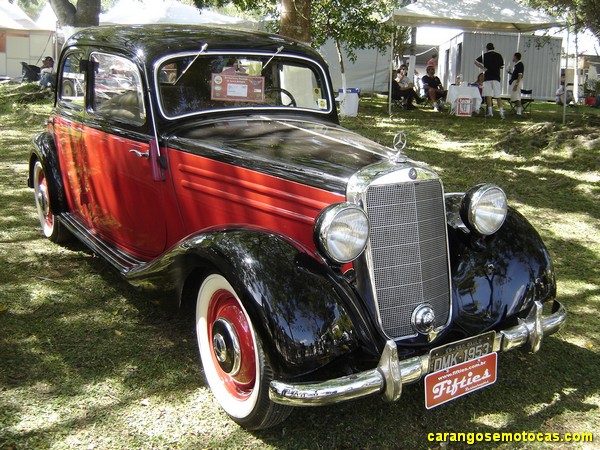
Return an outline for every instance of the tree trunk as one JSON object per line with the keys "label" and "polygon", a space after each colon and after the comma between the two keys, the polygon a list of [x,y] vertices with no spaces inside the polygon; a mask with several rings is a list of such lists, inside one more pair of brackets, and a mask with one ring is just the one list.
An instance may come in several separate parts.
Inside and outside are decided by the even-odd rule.
{"label": "tree trunk", "polygon": [[76,7],[67,0],[48,0],[51,6],[56,15],[61,26],[83,27],[90,26],[97,26],[99,23],[99,16],[101,8],[100,0],[78,0]]}
{"label": "tree trunk", "polygon": [[311,42],[310,0],[282,0],[282,9],[280,21],[280,34],[287,37],[307,43]]}
{"label": "tree trunk", "polygon": [[339,103],[340,107],[340,114],[345,116],[346,112],[345,104],[346,100],[346,93],[347,89],[344,62],[343,53],[340,40],[336,38],[335,44],[338,55],[338,59],[340,66],[341,77],[342,85],[341,92],[336,99]]}
{"label": "tree trunk", "polygon": [[336,50],[338,55],[338,59],[340,67],[341,76],[342,84],[342,94],[340,97],[342,100],[345,96],[346,90],[346,81],[344,61],[343,56],[343,52],[340,40],[336,38],[335,42]]}

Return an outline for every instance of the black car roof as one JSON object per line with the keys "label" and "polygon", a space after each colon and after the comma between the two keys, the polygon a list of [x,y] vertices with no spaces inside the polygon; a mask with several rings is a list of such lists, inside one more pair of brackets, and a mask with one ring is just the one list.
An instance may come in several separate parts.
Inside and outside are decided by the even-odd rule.
{"label": "black car roof", "polygon": [[309,56],[323,62],[319,54],[313,49],[297,41],[284,37],[268,33],[246,30],[239,30],[199,25],[155,24],[149,25],[120,25],[93,27],[80,30],[72,35],[65,44],[65,48],[74,45],[88,45],[109,48],[115,48],[125,52],[145,56],[146,61],[152,61],[163,55],[181,52],[199,51],[204,44],[208,44],[207,50],[276,51],[283,46],[283,52]]}

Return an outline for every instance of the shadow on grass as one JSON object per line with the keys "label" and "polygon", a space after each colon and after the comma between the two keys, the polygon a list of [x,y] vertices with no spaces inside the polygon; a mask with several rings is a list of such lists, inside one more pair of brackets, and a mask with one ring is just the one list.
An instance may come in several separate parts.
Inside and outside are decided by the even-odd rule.
{"label": "shadow on grass", "polygon": [[[43,402],[51,398],[84,396],[90,385],[106,384],[106,392],[96,395],[100,404],[72,410],[60,422],[44,424],[27,431],[0,435],[6,441],[35,443],[38,448],[50,448],[56,437],[71,430],[92,427],[100,421],[118,420],[120,414],[142,398],[155,395],[166,398],[188,394],[192,397],[203,383],[197,361],[194,339],[189,320],[169,317],[121,279],[101,261],[88,254],[81,255],[81,247],[77,243],[54,263],[68,265],[85,276],[71,272],[63,279],[55,279],[40,299],[35,299],[33,293],[49,281],[37,281],[21,294],[33,298],[33,305],[16,306],[0,316],[4,326],[0,358],[4,364],[0,372],[3,389],[33,393]],[[430,432],[520,432],[529,430],[552,432],[584,432],[590,430],[568,418],[597,409],[589,399],[600,394],[600,358],[594,352],[555,338],[548,338],[537,355],[526,355],[518,351],[499,355],[499,380],[495,385],[429,411],[424,410],[423,389],[420,383],[407,387],[398,403],[389,404],[376,397],[321,408],[298,408],[286,422],[274,429],[251,433],[256,440],[276,448],[378,448],[438,448],[427,439]],[[176,443],[179,449],[238,447],[248,433],[231,424],[225,436],[187,434]],[[14,427],[25,413],[17,401],[1,401],[3,427]],[[102,291],[90,291],[89,286],[102,286]],[[450,448],[468,448],[468,445],[454,445]]]}
{"label": "shadow on grass", "polygon": [[[508,353],[499,357],[499,378],[496,384],[426,413],[421,383],[407,387],[400,401],[390,405],[375,397],[329,407],[297,409],[285,423],[271,430],[249,433],[232,424],[214,404],[202,377],[190,318],[172,317],[155,304],[159,301],[131,287],[107,265],[77,242],[61,248],[42,239],[37,228],[31,191],[11,193],[0,205],[5,206],[3,219],[10,230],[0,249],[2,292],[0,319],[0,449],[14,444],[19,448],[51,448],[75,430],[89,429],[94,443],[102,438],[94,428],[108,432],[107,428],[122,427],[115,435],[126,439],[112,447],[123,448],[135,446],[194,449],[219,447],[330,448],[439,448],[427,439],[428,432],[589,432],[591,417],[598,417],[597,403],[600,387],[599,358],[595,350],[600,344],[597,327],[591,328],[598,313],[598,278],[597,255],[576,236],[555,236],[546,232],[543,237],[560,265],[559,283],[580,281],[584,272],[592,288],[560,298],[570,310],[569,321],[559,336],[547,339],[538,354]],[[464,187],[486,180],[505,186],[510,196],[537,210],[550,210],[557,218],[566,211],[598,219],[600,205],[587,193],[596,189],[590,181],[588,190],[577,190],[582,183],[565,174],[566,170],[580,171],[597,160],[597,153],[573,153],[574,158],[549,152],[539,155],[534,147],[519,149],[519,159],[508,161],[491,158],[488,150],[477,165],[477,156],[428,149],[422,135],[422,125],[407,123],[411,140],[418,143],[409,154],[441,168],[449,186]],[[155,395],[178,410],[176,416],[186,418],[182,398],[188,397],[202,420],[184,428],[175,444],[169,444],[169,432],[157,439],[144,435],[131,424],[130,406]],[[417,111],[441,135],[455,140],[465,122],[447,123],[447,117],[436,117],[428,111]],[[477,123],[469,125],[483,133],[482,139],[498,140],[504,131],[478,117]],[[167,413],[149,407],[143,427],[158,427]],[[391,141],[396,122],[390,121],[383,129],[383,139]],[[20,176],[19,170],[0,180],[2,186],[10,186],[13,179]],[[587,340],[592,348],[572,342],[564,336]],[[212,412],[217,422],[209,422],[206,411]],[[448,448],[470,448],[466,445],[453,445]]]}
{"label": "shadow on grass", "polygon": [[[192,322],[189,317],[171,316],[143,293],[131,287],[114,271],[77,242],[72,242],[62,249],[40,238],[38,234],[19,255],[9,250],[0,252],[0,265],[14,268],[14,273],[3,279],[3,297],[0,314],[0,412],[0,443],[17,444],[17,448],[50,448],[57,437],[75,427],[84,427],[107,416],[118,415],[119,410],[150,396],[168,396],[175,392],[193,392],[205,386],[198,361]],[[44,414],[61,416],[61,421],[39,420],[40,425],[20,433],[15,432],[20,422],[31,420],[30,413],[37,410]],[[64,410],[48,410],[44,402],[55,405],[65,403]],[[21,247],[20,241],[7,244],[14,250]],[[70,404],[78,399],[82,405]]]}
{"label": "shadow on grass", "polygon": [[[537,355],[510,353],[499,356],[498,382],[494,385],[429,411],[425,411],[423,389],[420,383],[407,387],[398,403],[388,404],[377,398],[365,399],[337,406],[314,409],[298,409],[284,425],[284,430],[260,432],[260,438],[278,448],[401,448],[422,449],[439,447],[426,439],[429,433],[446,432],[476,432],[480,433],[536,431],[557,432],[573,431],[578,432],[592,431],[583,424],[561,422],[564,416],[597,410],[597,406],[588,400],[600,392],[600,359],[595,353],[550,337]],[[469,445],[453,445],[449,448],[468,448]],[[582,367],[595,368],[593,372],[581,370]],[[490,448],[494,444],[488,443],[483,447]],[[545,379],[543,384],[536,381],[541,378]],[[528,429],[522,429],[525,422]]]}

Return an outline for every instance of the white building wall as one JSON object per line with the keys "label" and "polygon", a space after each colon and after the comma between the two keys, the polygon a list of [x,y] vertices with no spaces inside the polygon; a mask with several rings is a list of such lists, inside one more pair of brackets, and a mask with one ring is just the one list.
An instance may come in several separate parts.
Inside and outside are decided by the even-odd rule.
{"label": "white building wall", "polygon": [[46,56],[51,56],[56,60],[53,37],[54,33],[50,31],[40,30],[0,30],[6,37],[6,52],[0,54],[0,77],[5,77],[16,78],[22,76],[22,69],[21,62],[41,66],[41,60]]}
{"label": "white building wall", "polygon": [[510,77],[506,70],[512,67],[512,57],[518,50],[522,55],[522,59],[525,69],[523,89],[533,89],[533,97],[538,100],[553,100],[560,81],[560,56],[562,39],[536,36],[501,33],[486,33],[464,32],[440,46],[440,53],[437,74],[446,86],[451,85],[459,74],[464,82],[472,82],[476,80],[479,70],[474,63],[475,59],[484,52],[488,42],[493,42],[495,50],[504,57],[505,67],[502,76],[503,95],[509,96],[508,82]]}

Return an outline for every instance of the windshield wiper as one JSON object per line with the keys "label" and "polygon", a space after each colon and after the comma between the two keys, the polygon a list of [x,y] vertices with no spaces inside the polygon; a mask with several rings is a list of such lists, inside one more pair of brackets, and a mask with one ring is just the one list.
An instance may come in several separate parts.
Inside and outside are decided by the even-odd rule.
{"label": "windshield wiper", "polygon": [[277,50],[267,62],[263,67],[262,70],[263,72],[271,62],[275,56],[277,56],[284,48],[284,46],[281,46],[277,48]]}
{"label": "windshield wiper", "polygon": [[208,46],[208,43],[204,43],[199,51],[194,58],[185,68],[177,78],[173,84],[175,86],[178,82],[191,66],[195,63],[199,56],[205,52]]}

